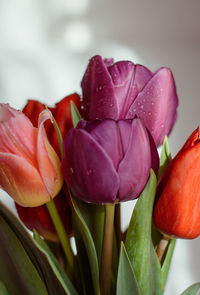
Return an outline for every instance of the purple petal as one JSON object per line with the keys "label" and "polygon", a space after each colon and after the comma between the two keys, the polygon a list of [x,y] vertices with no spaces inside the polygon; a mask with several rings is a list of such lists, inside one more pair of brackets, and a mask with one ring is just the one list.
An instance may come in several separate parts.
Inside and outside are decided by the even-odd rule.
{"label": "purple petal", "polygon": [[152,79],[148,82],[144,89],[139,93],[134,102],[130,108],[127,114],[126,118],[131,118],[135,115],[142,119],[143,122],[150,132],[153,137],[156,144],[158,146],[163,143],[164,136],[169,134],[173,126],[177,116],[176,109],[178,105],[178,101],[175,84],[171,71],[167,68],[160,68],[155,74]]}
{"label": "purple petal", "polygon": [[149,136],[149,140],[151,149],[151,167],[154,171],[156,175],[157,175],[159,168],[160,163],[159,156],[156,145],[153,139],[153,138],[148,130],[147,131]]}
{"label": "purple petal", "polygon": [[[148,134],[145,128],[142,123],[139,119],[134,119],[132,122],[132,130],[129,141],[128,147],[125,155],[122,161],[120,162],[118,172],[120,179],[119,197],[120,201],[127,201],[135,198],[139,196],[145,185],[148,179],[151,166],[151,153]],[[119,121],[119,126],[121,130],[121,124],[125,124],[123,121]]]}
{"label": "purple petal", "polygon": [[153,75],[148,69],[143,66],[139,65],[135,66],[132,62],[128,61],[121,61],[114,64],[108,68],[112,78],[114,85],[115,89],[115,93],[117,100],[119,112],[119,118],[123,119],[126,115],[127,111],[128,110],[138,94],[143,88],[148,81],[150,80]]}
{"label": "purple petal", "polygon": [[68,133],[65,140],[65,151],[62,163],[62,169],[64,177],[67,183],[75,196],[86,202],[99,203],[111,203],[115,201],[119,187],[119,177],[113,165],[112,161],[102,148],[86,131],[78,129],[71,129]]}
{"label": "purple petal", "polygon": [[83,94],[84,118],[91,120],[108,118],[117,119],[118,117],[118,110],[116,102],[116,98],[115,96],[113,83],[109,73],[106,65],[103,60],[101,56],[94,56],[90,61],[81,83]]}
{"label": "purple petal", "polygon": [[93,129],[92,130],[90,126],[90,133],[93,138],[101,145],[104,150],[112,160],[115,168],[117,171],[119,163],[123,157],[123,152],[120,133],[119,134],[119,129],[116,121],[112,120],[104,120],[99,122],[101,123],[97,124],[95,123],[97,122],[92,122],[92,124],[95,124]]}

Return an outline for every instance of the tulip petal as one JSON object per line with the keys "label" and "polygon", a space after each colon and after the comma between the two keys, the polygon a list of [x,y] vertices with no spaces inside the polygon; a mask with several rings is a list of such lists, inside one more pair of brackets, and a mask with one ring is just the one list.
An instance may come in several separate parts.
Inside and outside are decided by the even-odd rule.
{"label": "tulip petal", "polygon": [[[187,238],[191,239],[200,235],[200,226],[199,228],[200,220],[200,184],[199,180],[200,162],[200,141],[197,144],[177,155],[169,165],[170,169],[166,171],[162,180],[161,179],[162,189],[162,194],[157,200],[154,212],[154,221],[157,228],[170,235],[182,238]],[[165,216],[165,222],[161,222]]]}
{"label": "tulip petal", "polygon": [[127,111],[135,99],[138,93],[142,90],[146,83],[150,80],[153,75],[146,67],[139,65],[135,66],[132,62],[128,61],[121,61],[114,64],[108,68],[114,84],[115,92],[116,97],[119,111],[119,115],[118,118],[125,118]]}
{"label": "tulip petal", "polygon": [[[0,137],[1,139],[0,144],[0,148],[1,152],[10,153],[25,157],[32,165],[36,166],[35,154],[36,152],[36,144],[37,130],[33,126],[29,119],[22,113],[14,110],[13,108],[4,105],[0,105],[0,110],[2,117],[0,117],[1,122],[0,127]],[[13,117],[8,117],[8,121],[6,116],[7,112],[16,113]],[[3,116],[5,120],[2,120]]]}
{"label": "tulip petal", "polygon": [[68,133],[65,140],[65,151],[62,163],[62,169],[64,177],[70,188],[75,196],[86,202],[99,203],[111,203],[115,201],[119,187],[119,178],[114,168],[112,161],[108,156],[103,149],[85,130],[77,129],[71,129]]}
{"label": "tulip petal", "polygon": [[39,173],[36,168],[35,168],[27,161],[22,157],[10,154],[2,153],[0,151],[0,185],[16,202],[22,206],[26,206],[30,207],[37,206],[41,205],[49,201],[50,199],[49,195],[42,181]]}
{"label": "tulip petal", "polygon": [[47,190],[49,193],[51,197],[56,197],[55,196],[60,190],[62,186],[63,182],[62,173],[61,175],[60,166],[60,161],[55,151],[50,144],[47,137],[44,126],[45,121],[49,119],[51,120],[52,116],[51,112],[47,110],[45,110],[40,114],[39,119],[38,125],[37,150],[37,154],[38,164],[41,175],[42,178]]}
{"label": "tulip petal", "polygon": [[118,109],[115,95],[114,91],[113,82],[111,78],[106,65],[101,57],[102,56],[94,56],[90,61],[81,83],[83,94],[84,118],[91,120],[108,118],[117,119],[118,117]]}
{"label": "tulip petal", "polygon": [[[84,129],[88,131],[93,138],[101,145],[104,150],[112,160],[114,166],[117,171],[119,163],[120,162],[123,156],[123,152],[122,148],[121,139],[117,122],[113,120],[103,120],[105,121],[89,122],[88,122]],[[91,129],[90,125],[94,127]]]}
{"label": "tulip petal", "polygon": [[1,123],[10,119],[10,118],[18,116],[18,115],[22,113],[21,112],[9,106],[9,104],[0,104],[0,123]]}
{"label": "tulip petal", "polygon": [[152,79],[148,82],[144,89],[139,93],[134,102],[131,106],[127,114],[126,118],[132,118],[134,113],[140,118],[151,133],[157,146],[163,143],[164,136],[169,134],[173,126],[177,116],[176,111],[178,101],[175,84],[171,71],[167,68],[160,68],[154,75]]}
{"label": "tulip petal", "polygon": [[[120,201],[127,201],[136,198],[140,193],[144,187],[148,179],[150,171],[151,165],[151,153],[148,134],[145,128],[139,119],[134,119],[132,122],[132,132],[130,136],[129,143],[127,148],[126,153],[122,161],[120,162],[118,172],[120,178],[119,197]],[[119,127],[121,131],[121,134],[123,134],[124,126],[122,126],[128,122],[120,120],[119,123]]]}

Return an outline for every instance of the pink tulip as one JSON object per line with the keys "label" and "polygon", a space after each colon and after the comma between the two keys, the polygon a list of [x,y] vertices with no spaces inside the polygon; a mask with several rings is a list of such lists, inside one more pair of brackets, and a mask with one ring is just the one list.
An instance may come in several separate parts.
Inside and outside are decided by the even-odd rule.
{"label": "pink tulip", "polygon": [[19,204],[25,207],[32,207],[39,206],[47,202],[52,198],[56,196],[62,187],[63,181],[62,175],[60,169],[60,161],[56,153],[48,141],[44,127],[45,121],[51,118],[51,113],[46,110],[40,114],[38,122],[38,128],[33,127],[31,122],[22,112],[18,111],[6,104],[0,104],[0,187],[4,190]]}

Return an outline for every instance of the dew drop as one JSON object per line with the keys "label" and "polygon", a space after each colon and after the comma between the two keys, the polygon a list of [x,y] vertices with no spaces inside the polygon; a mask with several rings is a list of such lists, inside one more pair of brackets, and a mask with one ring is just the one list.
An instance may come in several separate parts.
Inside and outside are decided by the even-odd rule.
{"label": "dew drop", "polygon": [[87,175],[91,175],[92,173],[92,169],[88,169],[87,171]]}
{"label": "dew drop", "polygon": [[71,166],[70,171],[70,173],[73,174],[74,172],[73,168]]}
{"label": "dew drop", "polygon": [[147,114],[150,116],[153,114],[150,112]]}
{"label": "dew drop", "polygon": [[164,128],[164,124],[161,124],[161,128]]}
{"label": "dew drop", "polygon": [[81,109],[84,109],[84,107],[85,106],[81,105]]}

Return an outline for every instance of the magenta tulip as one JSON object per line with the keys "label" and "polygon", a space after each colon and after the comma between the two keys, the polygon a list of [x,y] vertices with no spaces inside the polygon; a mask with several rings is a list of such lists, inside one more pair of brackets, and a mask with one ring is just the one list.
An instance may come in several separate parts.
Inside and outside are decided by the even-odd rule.
{"label": "magenta tulip", "polygon": [[178,101],[174,79],[170,69],[166,68],[161,68],[154,73],[150,71],[145,67],[141,65],[136,65],[129,61],[122,61],[113,63],[113,59],[103,60],[101,56],[94,56],[90,61],[81,83],[83,95],[84,118],[88,120],[111,118],[115,120],[120,119],[132,119],[136,117],[140,118],[151,133],[157,146],[161,145],[165,135],[169,135],[175,122],[177,116],[176,111],[178,105]]}
{"label": "magenta tulip", "polygon": [[140,119],[115,121],[110,119],[100,121],[99,120],[88,122],[81,120],[76,129],[72,129],[68,132],[64,144],[64,157],[61,165],[64,177],[72,192],[76,197],[86,202],[90,202],[99,204],[104,203],[108,203],[131,200],[137,198],[143,189],[149,177],[150,168],[154,167],[156,171],[158,167],[158,157],[156,148],[154,143]]}

